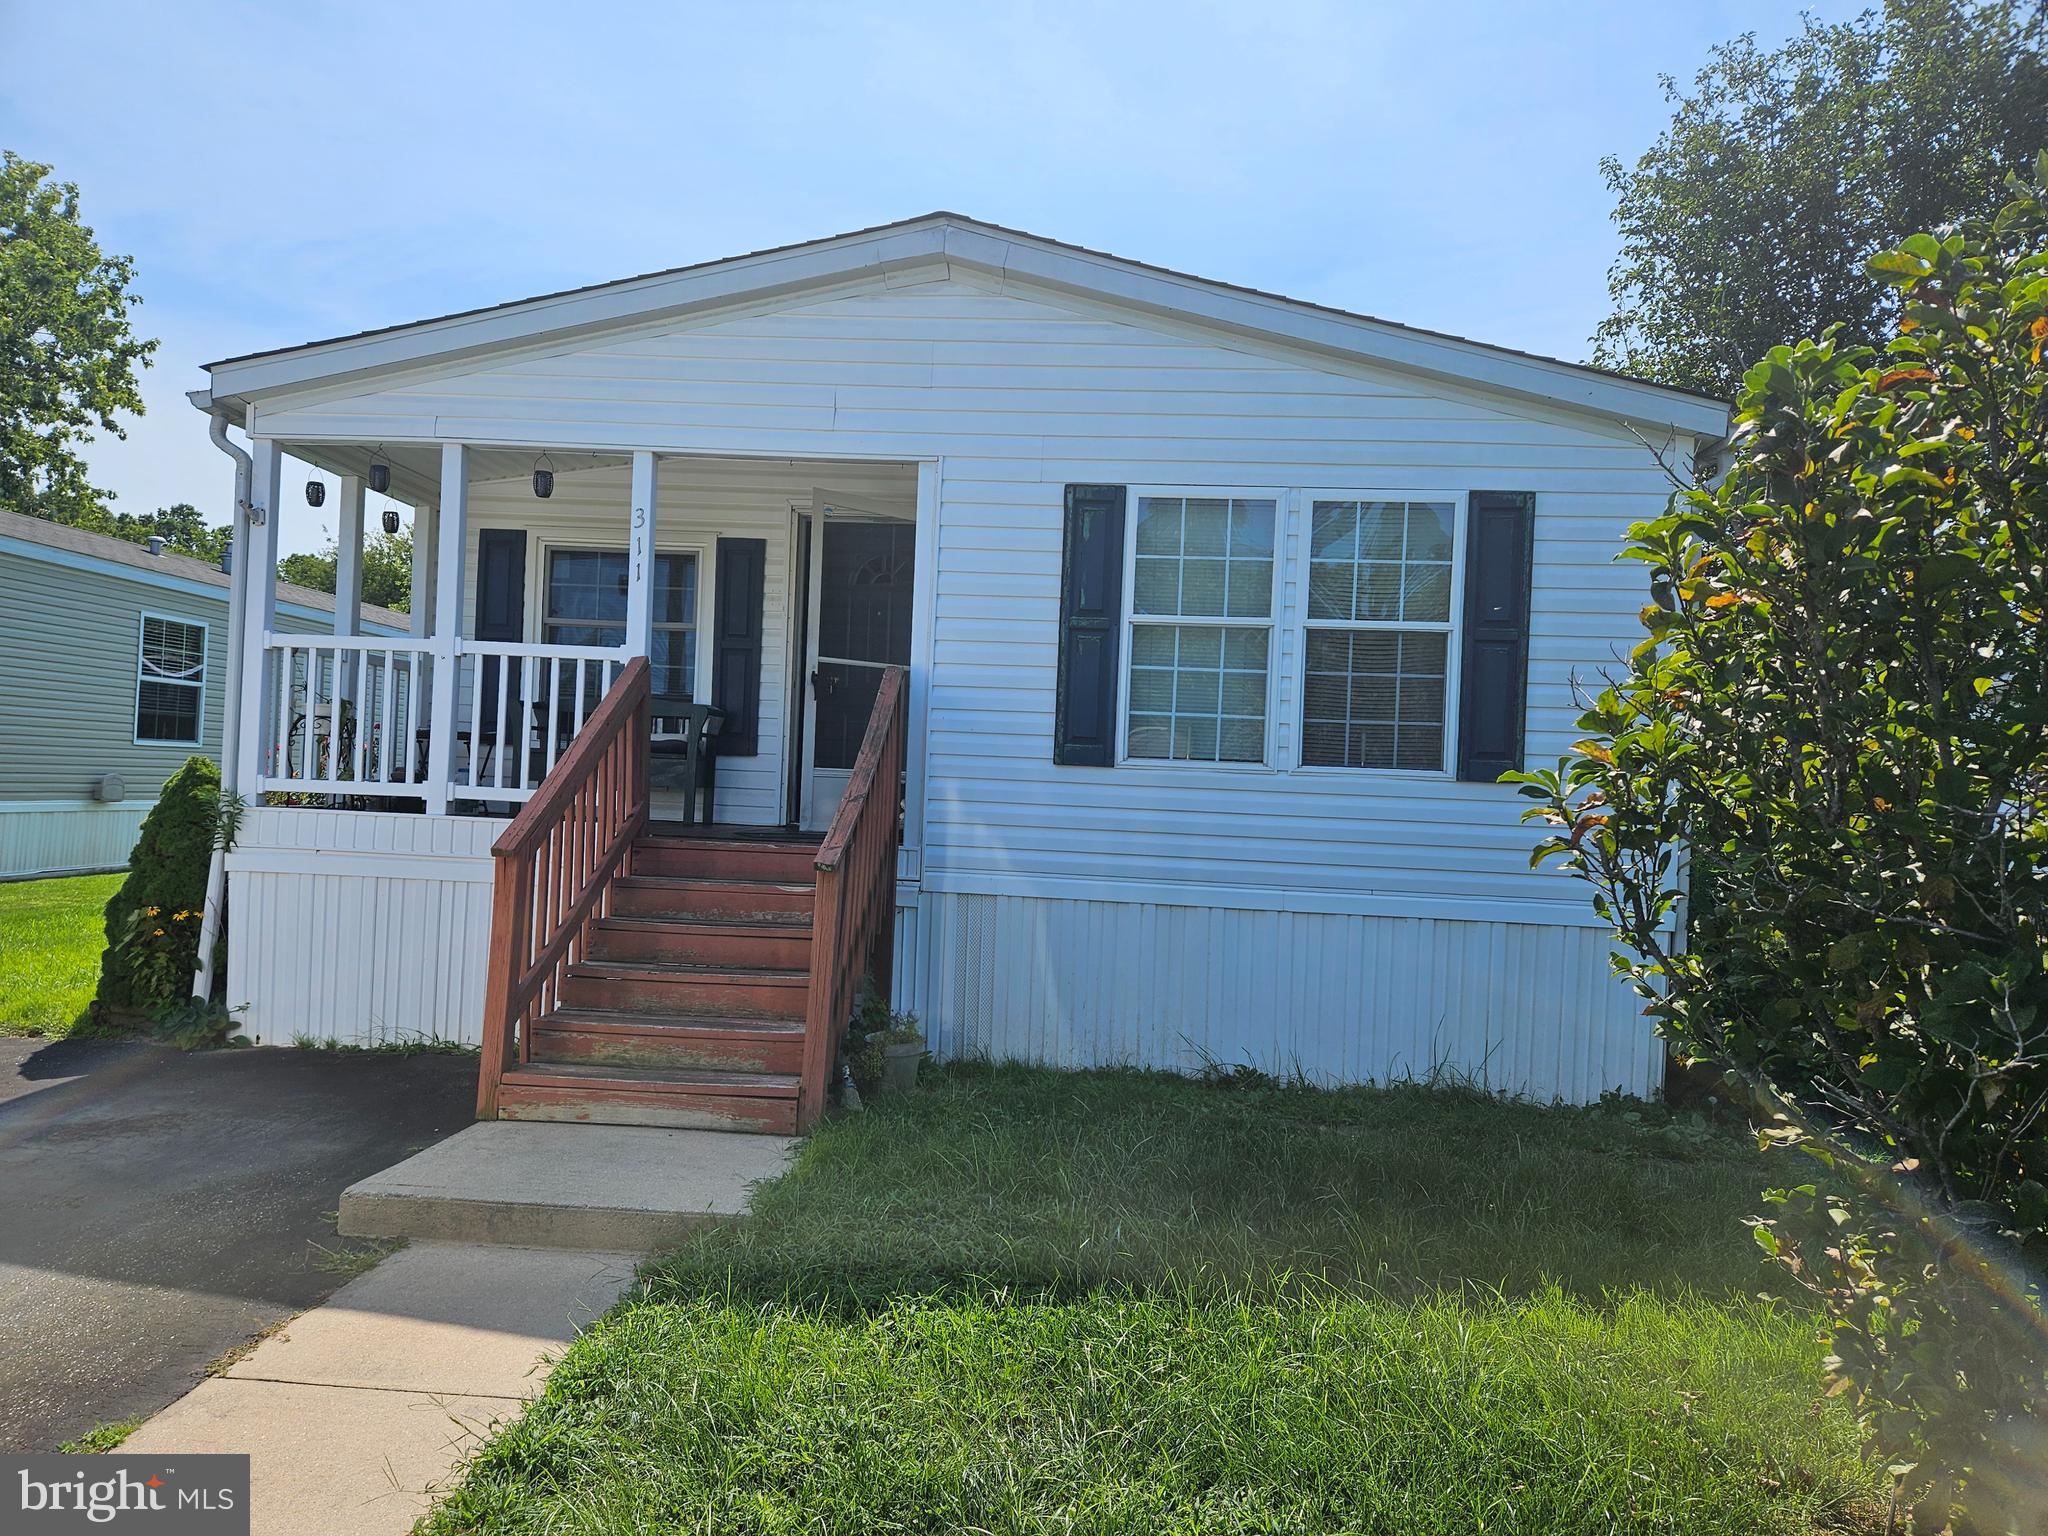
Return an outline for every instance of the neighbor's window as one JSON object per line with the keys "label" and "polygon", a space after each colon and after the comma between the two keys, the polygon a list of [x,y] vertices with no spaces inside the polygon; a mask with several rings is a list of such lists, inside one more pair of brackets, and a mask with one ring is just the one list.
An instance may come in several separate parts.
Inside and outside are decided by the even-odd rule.
{"label": "neighbor's window", "polygon": [[1455,588],[1456,504],[1448,501],[1316,500],[1312,503],[1303,715],[1303,763],[1312,766],[1438,770],[1445,769],[1448,672],[1453,635],[1452,596]]}
{"label": "neighbor's window", "polygon": [[194,745],[200,744],[205,682],[207,631],[206,625],[144,613],[141,620],[134,735],[139,743]]}
{"label": "neighbor's window", "polygon": [[[543,638],[551,644],[614,647],[624,644],[627,607],[628,558],[624,551],[556,550],[549,552]],[[696,674],[698,561],[695,552],[675,552],[656,554],[653,645],[651,686],[655,695],[693,698]]]}
{"label": "neighbor's window", "polygon": [[1273,608],[1275,500],[1221,497],[1139,496],[1134,529],[1125,756],[1132,759],[1169,759],[1235,763],[1261,763],[1265,757],[1267,688]]}

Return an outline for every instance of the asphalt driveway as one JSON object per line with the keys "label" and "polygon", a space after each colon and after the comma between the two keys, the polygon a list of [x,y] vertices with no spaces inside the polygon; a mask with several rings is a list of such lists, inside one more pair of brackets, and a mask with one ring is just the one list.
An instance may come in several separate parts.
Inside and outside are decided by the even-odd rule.
{"label": "asphalt driveway", "polygon": [[219,1356],[338,1289],[348,1276],[319,1267],[328,1253],[354,1246],[335,1236],[332,1220],[343,1187],[461,1129],[473,1119],[475,1059],[261,1049],[188,1054],[147,1044],[0,1038],[0,1451],[49,1450],[100,1423],[147,1416],[184,1393]]}

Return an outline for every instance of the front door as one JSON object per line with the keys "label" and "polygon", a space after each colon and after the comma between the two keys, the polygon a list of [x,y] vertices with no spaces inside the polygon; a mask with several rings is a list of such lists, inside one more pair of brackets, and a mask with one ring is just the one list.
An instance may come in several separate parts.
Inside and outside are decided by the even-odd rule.
{"label": "front door", "polygon": [[817,832],[829,827],[851,774],[886,665],[909,665],[913,594],[915,526],[912,520],[881,517],[820,493],[814,502],[814,545],[810,559],[808,696],[802,826]]}

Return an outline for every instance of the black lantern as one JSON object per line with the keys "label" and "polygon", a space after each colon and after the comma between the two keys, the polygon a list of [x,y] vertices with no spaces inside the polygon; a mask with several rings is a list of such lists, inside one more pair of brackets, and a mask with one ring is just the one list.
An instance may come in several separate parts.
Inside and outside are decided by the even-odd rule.
{"label": "black lantern", "polygon": [[395,534],[399,531],[400,523],[400,514],[395,506],[387,505],[382,512],[381,520],[383,529],[386,534]]}
{"label": "black lantern", "polygon": [[554,472],[551,458],[544,452],[536,461],[532,476],[533,494],[540,499],[547,499],[551,497],[554,486]]}
{"label": "black lantern", "polygon": [[390,485],[390,467],[383,457],[380,451],[374,454],[368,472],[368,480],[371,491],[380,494],[388,492]]}
{"label": "black lantern", "polygon": [[325,496],[325,483],[317,479],[310,479],[305,483],[304,492],[306,503],[311,507],[318,508],[324,504]]}

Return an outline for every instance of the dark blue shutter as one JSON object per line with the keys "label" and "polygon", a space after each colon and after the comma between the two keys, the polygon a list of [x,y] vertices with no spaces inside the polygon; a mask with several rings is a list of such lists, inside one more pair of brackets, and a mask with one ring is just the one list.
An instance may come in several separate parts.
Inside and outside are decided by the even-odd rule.
{"label": "dark blue shutter", "polygon": [[1522,492],[1472,492],[1469,501],[1466,552],[1464,628],[1459,683],[1458,779],[1489,782],[1523,767],[1532,566],[1534,494]]}
{"label": "dark blue shutter", "polygon": [[1066,489],[1053,761],[1078,766],[1110,766],[1114,763],[1122,593],[1126,487],[1070,484]]}
{"label": "dark blue shutter", "polygon": [[[526,539],[525,530],[485,528],[479,530],[475,595],[475,630],[477,640],[524,641],[524,595]],[[482,658],[479,698],[490,702],[484,707],[494,715],[497,708],[499,663],[496,657]],[[488,731],[493,740],[497,735],[495,729]]]}
{"label": "dark blue shutter", "polygon": [[728,712],[715,748],[720,757],[754,756],[758,753],[760,683],[763,647],[766,541],[762,539],[720,538],[716,542],[712,703]]}

